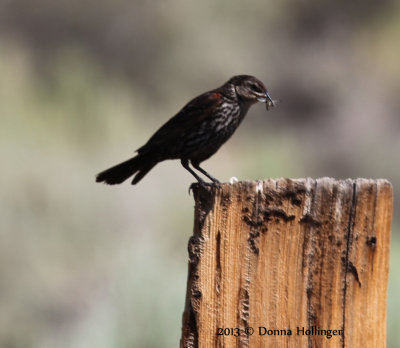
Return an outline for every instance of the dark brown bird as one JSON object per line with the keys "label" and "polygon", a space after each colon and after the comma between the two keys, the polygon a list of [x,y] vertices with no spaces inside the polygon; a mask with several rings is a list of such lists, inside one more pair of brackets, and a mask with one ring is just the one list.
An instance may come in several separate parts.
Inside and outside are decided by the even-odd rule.
{"label": "dark brown bird", "polygon": [[136,156],[104,171],[97,175],[96,181],[112,185],[121,183],[136,173],[131,184],[136,184],[159,162],[170,159],[180,159],[182,164],[197,180],[201,184],[205,183],[189,165],[211,179],[214,184],[219,184],[219,181],[200,167],[200,163],[212,156],[231,136],[244,118],[250,106],[258,102],[265,102],[267,108],[274,106],[276,101],[271,99],[264,84],[255,77],[247,75],[239,75],[231,78],[225,84],[218,88],[200,95],[191,101],[180,111],[168,121],[149,139],[147,143],[138,149]]}

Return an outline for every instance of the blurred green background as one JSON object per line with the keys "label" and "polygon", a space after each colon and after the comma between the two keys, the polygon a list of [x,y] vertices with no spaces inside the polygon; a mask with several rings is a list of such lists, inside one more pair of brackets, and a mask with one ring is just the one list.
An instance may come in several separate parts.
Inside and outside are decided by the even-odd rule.
{"label": "blurred green background", "polygon": [[[0,5],[0,152],[1,156],[0,241],[0,347],[80,348],[89,347],[177,347],[179,342],[187,273],[187,241],[192,232],[193,200],[186,191],[194,178],[175,161],[160,163],[136,188],[126,184],[114,187],[95,184],[93,175],[109,166],[126,159],[161,125],[194,96],[220,85],[235,74],[252,74],[265,82],[272,96],[285,100],[278,108],[266,114],[264,105],[254,106],[235,135],[204,167],[223,182],[236,175],[241,180],[274,177],[346,177],[388,178],[395,187],[395,202],[400,200],[399,154],[400,150],[400,3],[394,0],[372,1],[245,1],[231,0],[192,2],[169,0],[162,1],[1,0]],[[400,347],[400,277],[396,267],[400,266],[399,208],[395,207],[392,238],[388,312],[388,347]]]}

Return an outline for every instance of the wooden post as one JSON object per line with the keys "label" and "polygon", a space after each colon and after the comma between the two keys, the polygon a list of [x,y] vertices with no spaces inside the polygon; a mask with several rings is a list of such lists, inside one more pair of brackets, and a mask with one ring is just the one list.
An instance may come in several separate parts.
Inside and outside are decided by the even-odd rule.
{"label": "wooden post", "polygon": [[390,235],[392,211],[392,185],[385,180],[336,180],[329,178],[316,179],[283,179],[225,184],[219,189],[194,186],[195,218],[194,234],[189,241],[189,270],[186,301],[180,346],[185,348],[250,347],[386,347],[386,306]]}

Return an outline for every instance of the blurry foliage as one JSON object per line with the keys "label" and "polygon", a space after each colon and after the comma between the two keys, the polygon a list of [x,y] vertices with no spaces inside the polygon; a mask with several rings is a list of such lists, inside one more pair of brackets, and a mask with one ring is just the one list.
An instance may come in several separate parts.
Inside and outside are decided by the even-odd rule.
{"label": "blurry foliage", "polygon": [[[392,0],[377,2],[284,1],[279,3],[231,0],[188,3],[175,0],[160,2],[130,1],[88,1],[8,0],[0,3],[0,152],[2,160],[2,183],[0,231],[0,347],[175,347],[179,340],[186,282],[187,241],[192,229],[193,203],[186,190],[192,179],[176,162],[161,163],[136,188],[125,185],[113,188],[94,184],[94,173],[128,157],[167,119],[192,97],[225,81],[230,76],[240,73],[253,74],[266,82],[272,96],[284,100],[277,109],[267,113],[262,105],[253,108],[233,139],[213,158],[205,163],[205,168],[225,182],[234,175],[244,180],[283,176],[386,177],[394,184],[396,202],[399,198],[400,174],[398,160],[400,149],[400,64],[400,5]],[[400,329],[398,291],[400,280],[395,272],[400,244],[398,236],[399,209],[396,207],[389,294],[389,347],[398,347]]]}

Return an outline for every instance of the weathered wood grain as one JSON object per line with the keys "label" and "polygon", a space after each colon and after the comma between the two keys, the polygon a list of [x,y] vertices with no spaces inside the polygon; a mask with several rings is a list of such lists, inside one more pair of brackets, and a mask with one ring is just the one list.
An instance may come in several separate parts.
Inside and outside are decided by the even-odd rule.
{"label": "weathered wood grain", "polygon": [[[183,319],[181,348],[251,347],[386,347],[386,303],[392,206],[392,187],[387,181],[362,179],[337,181],[329,178],[316,179],[283,179],[225,184],[219,189],[194,186],[195,206],[195,220],[194,233],[189,242],[189,269],[186,304]],[[218,328],[226,329],[218,336]]]}

